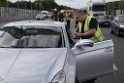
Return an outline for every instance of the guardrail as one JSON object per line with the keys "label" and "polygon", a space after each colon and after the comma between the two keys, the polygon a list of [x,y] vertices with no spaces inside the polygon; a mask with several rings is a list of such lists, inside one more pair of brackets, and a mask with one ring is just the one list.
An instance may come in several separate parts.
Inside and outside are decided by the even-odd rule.
{"label": "guardrail", "polygon": [[0,17],[0,22],[8,22],[13,21],[26,20],[34,20],[35,18],[36,17],[32,17],[26,16],[28,17],[24,16],[19,16],[21,17],[17,16],[19,17]]}
{"label": "guardrail", "polygon": [[32,10],[21,9],[15,8],[14,8],[0,7],[0,22],[14,21],[21,20],[30,20],[35,19],[35,17],[39,12],[40,14],[40,11]]}
{"label": "guardrail", "polygon": [[25,16],[36,16],[39,12],[40,14],[40,11],[32,10],[21,9],[15,8],[10,8],[4,7],[0,7],[0,17],[18,17],[22,16],[20,17]]}

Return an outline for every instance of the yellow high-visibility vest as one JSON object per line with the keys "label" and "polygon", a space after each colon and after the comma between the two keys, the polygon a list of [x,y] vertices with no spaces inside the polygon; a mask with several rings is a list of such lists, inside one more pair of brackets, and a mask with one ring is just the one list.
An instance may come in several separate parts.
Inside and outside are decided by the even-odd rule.
{"label": "yellow high-visibility vest", "polygon": [[[89,39],[93,40],[96,44],[96,42],[100,42],[104,40],[104,37],[100,29],[99,24],[97,27],[97,30],[94,36]],[[84,32],[87,32],[89,29],[89,25],[91,18],[95,18],[92,16],[87,16],[85,21],[84,28]],[[83,23],[79,22],[79,30],[78,30],[81,34],[82,30],[82,24]]]}

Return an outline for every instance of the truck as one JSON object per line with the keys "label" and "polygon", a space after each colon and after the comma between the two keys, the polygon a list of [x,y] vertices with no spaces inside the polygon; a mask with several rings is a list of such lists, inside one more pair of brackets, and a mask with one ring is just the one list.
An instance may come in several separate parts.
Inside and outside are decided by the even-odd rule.
{"label": "truck", "polygon": [[88,14],[93,16],[97,16],[95,17],[100,16],[105,16],[106,12],[105,7],[105,2],[94,2],[91,0],[87,3],[86,9]]}

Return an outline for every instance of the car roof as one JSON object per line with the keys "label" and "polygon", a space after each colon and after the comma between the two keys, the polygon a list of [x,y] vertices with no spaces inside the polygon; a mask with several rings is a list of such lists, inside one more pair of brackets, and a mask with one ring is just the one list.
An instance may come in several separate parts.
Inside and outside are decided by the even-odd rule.
{"label": "car roof", "polygon": [[54,21],[41,21],[37,20],[39,21],[35,20],[26,20],[24,21],[16,21],[5,24],[3,27],[10,26],[52,26],[61,27],[66,24],[63,24],[65,23]]}

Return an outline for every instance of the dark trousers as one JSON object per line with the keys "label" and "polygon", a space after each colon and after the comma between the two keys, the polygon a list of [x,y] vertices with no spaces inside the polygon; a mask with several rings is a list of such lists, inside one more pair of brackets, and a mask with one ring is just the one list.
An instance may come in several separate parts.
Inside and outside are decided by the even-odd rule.
{"label": "dark trousers", "polygon": [[70,20],[66,20],[68,28],[70,28]]}

